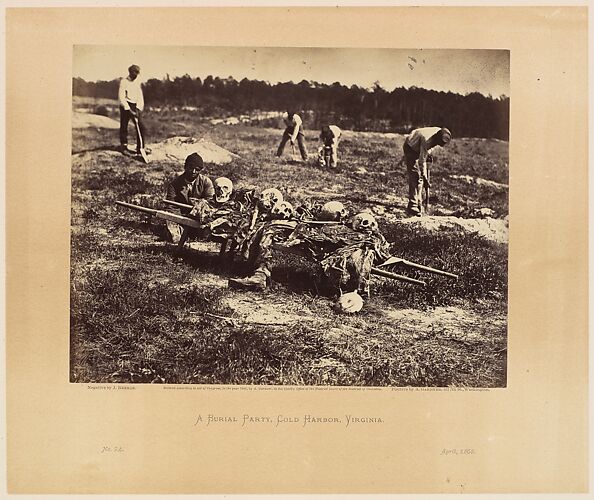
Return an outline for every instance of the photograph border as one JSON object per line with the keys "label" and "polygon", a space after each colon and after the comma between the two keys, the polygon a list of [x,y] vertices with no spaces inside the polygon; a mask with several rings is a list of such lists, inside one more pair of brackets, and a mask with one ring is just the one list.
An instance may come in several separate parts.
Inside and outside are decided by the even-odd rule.
{"label": "photograph border", "polygon": [[[585,7],[479,8],[454,7],[348,8],[214,9],[7,9],[6,159],[7,207],[7,368],[8,488],[11,493],[466,493],[579,492],[587,491],[587,160],[588,156],[587,11]],[[72,46],[79,43],[153,43],[167,35],[171,44],[218,45],[225,41],[245,45],[267,44],[346,45],[354,39],[362,46],[414,46],[420,24],[427,28],[422,42],[426,47],[507,48],[511,51],[509,358],[507,389],[482,391],[305,390],[170,390],[148,385],[130,390],[103,391],[67,382],[70,183],[70,117]],[[383,425],[352,428],[314,426],[270,431],[219,426],[203,432],[195,429],[196,416],[202,413],[259,415],[263,410],[286,414],[331,414],[335,409],[380,417]],[[450,457],[439,456],[444,449],[476,449],[476,455]],[[574,165],[571,182],[561,182],[558,165]],[[285,31],[286,25],[311,26],[311,35]],[[99,457],[102,447],[123,447],[123,454]],[[571,148],[558,148],[559,130],[570,140]],[[127,16],[132,14],[138,22],[130,27]]]}

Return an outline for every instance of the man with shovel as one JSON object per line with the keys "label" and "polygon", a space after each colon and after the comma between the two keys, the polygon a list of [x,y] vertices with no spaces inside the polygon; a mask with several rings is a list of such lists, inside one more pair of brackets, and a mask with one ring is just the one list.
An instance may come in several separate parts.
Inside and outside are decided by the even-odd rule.
{"label": "man with shovel", "polygon": [[426,213],[428,205],[429,181],[429,172],[427,162],[431,163],[433,159],[430,150],[437,146],[444,146],[450,142],[452,137],[451,133],[447,128],[431,127],[424,127],[412,131],[405,140],[403,145],[404,159],[407,169],[409,185],[409,191],[407,211],[407,215],[418,216],[422,215],[422,196],[423,186],[426,190],[425,211]]}
{"label": "man with shovel", "polygon": [[295,153],[295,142],[297,142],[303,162],[308,160],[308,154],[305,142],[305,137],[303,131],[303,123],[301,117],[292,110],[288,110],[282,117],[286,127],[277,150],[276,156],[278,157],[282,156],[286,144],[289,140],[291,144],[293,157]]}
{"label": "man with shovel", "polygon": [[146,163],[147,162],[145,145],[146,131],[141,115],[144,108],[144,98],[139,79],[140,69],[138,65],[133,65],[128,68],[129,75],[125,78],[121,78],[118,95],[120,106],[120,141],[122,153],[128,153],[128,125],[131,119],[135,125],[136,133],[136,153],[142,156]]}

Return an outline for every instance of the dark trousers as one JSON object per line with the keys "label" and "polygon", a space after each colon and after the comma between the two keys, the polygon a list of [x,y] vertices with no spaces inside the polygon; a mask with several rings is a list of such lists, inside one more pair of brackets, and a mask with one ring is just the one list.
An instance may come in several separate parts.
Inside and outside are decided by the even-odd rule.
{"label": "dark trousers", "polygon": [[[422,202],[422,193],[424,184],[423,175],[418,160],[419,156],[419,152],[413,150],[406,142],[403,147],[404,158],[407,169],[409,189],[408,200],[408,209],[421,212]],[[431,165],[433,161],[432,155],[428,155],[426,161]]]}
{"label": "dark trousers", "polygon": [[[122,146],[126,146],[128,142],[128,125],[130,120],[134,121],[134,118],[132,114],[129,110],[126,110],[120,105],[120,143]],[[138,123],[138,127],[140,130],[140,138],[135,125],[136,143],[136,147],[137,151],[145,147],[146,131],[140,110],[131,104],[130,106],[137,112],[136,120]]]}
{"label": "dark trousers", "polygon": [[331,148],[331,152],[329,160],[326,166],[334,169],[337,165],[338,160],[337,153],[338,144],[339,140],[334,138],[328,140],[324,140],[324,147],[328,147]]}
{"label": "dark trousers", "polygon": [[415,151],[405,143],[403,146],[404,156],[407,169],[409,189],[408,194],[408,209],[421,212],[423,180],[418,162],[419,152]]}
{"label": "dark trousers", "polygon": [[[297,137],[297,141],[301,155],[303,160],[308,160],[308,154],[307,149],[305,143],[304,135],[302,132],[298,132]],[[286,129],[283,134],[282,138],[277,151],[277,156],[281,156],[283,153],[286,144],[290,139],[292,135],[292,130]]]}

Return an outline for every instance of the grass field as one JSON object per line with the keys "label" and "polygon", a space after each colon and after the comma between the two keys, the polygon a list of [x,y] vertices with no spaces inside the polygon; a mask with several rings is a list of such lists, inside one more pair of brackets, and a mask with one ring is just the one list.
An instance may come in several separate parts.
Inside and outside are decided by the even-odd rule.
{"label": "grass field", "polygon": [[[233,291],[226,287],[228,277],[244,273],[241,263],[221,266],[215,243],[196,243],[179,259],[173,259],[173,246],[160,239],[162,225],[139,214],[116,208],[113,202],[143,194],[159,201],[166,181],[182,169],[182,165],[153,162],[147,165],[117,153],[117,130],[73,129],[71,311],[71,382],[361,385],[502,387],[506,385],[507,332],[507,244],[494,242],[455,226],[434,232],[416,224],[403,224],[407,176],[399,163],[403,136],[347,131],[340,145],[340,164],[336,171],[321,170],[310,163],[291,163],[289,147],[284,160],[273,158],[281,130],[246,126],[211,125],[188,113],[146,114],[150,145],[176,135],[204,138],[240,156],[227,165],[207,165],[210,176],[228,175],[238,186],[280,187],[291,202],[339,199],[352,211],[372,209],[385,236],[393,245],[392,254],[459,274],[459,280],[415,274],[428,282],[425,288],[383,279],[375,279],[362,313],[348,316],[334,311],[333,301],[315,265],[296,257],[276,255],[273,270],[274,287],[261,293]],[[432,216],[469,217],[478,208],[489,208],[499,220],[508,215],[507,189],[464,181],[451,175],[465,175],[508,184],[508,143],[499,141],[457,138],[439,154],[433,169]],[[315,153],[317,133],[306,131],[311,153]]]}

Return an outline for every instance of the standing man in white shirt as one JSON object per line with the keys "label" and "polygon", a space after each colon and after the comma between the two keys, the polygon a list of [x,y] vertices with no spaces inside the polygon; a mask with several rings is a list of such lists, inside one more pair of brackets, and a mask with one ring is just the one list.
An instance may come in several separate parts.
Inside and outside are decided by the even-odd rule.
{"label": "standing man in white shirt", "polygon": [[430,153],[431,149],[437,146],[444,146],[450,142],[452,137],[451,133],[447,128],[433,127],[425,127],[414,130],[408,135],[403,144],[404,159],[407,169],[409,184],[409,191],[407,213],[410,215],[421,215],[422,197],[422,191],[424,182],[428,182],[427,160],[433,161]]}
{"label": "standing man in white shirt", "polygon": [[122,152],[126,153],[128,149],[128,125],[130,119],[135,118],[138,123],[141,137],[138,137],[138,131],[136,132],[137,138],[137,154],[144,146],[144,141],[146,138],[146,130],[141,115],[144,108],[144,99],[143,94],[138,76],[141,70],[138,65],[133,65],[128,68],[129,75],[125,78],[121,78],[118,95],[120,107],[120,141]]}
{"label": "standing man in white shirt", "polygon": [[301,117],[292,110],[288,110],[286,114],[283,116],[283,120],[286,126],[286,127],[277,151],[276,156],[279,157],[283,154],[284,148],[287,142],[289,141],[294,148],[295,141],[297,141],[302,158],[305,162],[308,158],[308,156],[303,130],[303,123]]}

